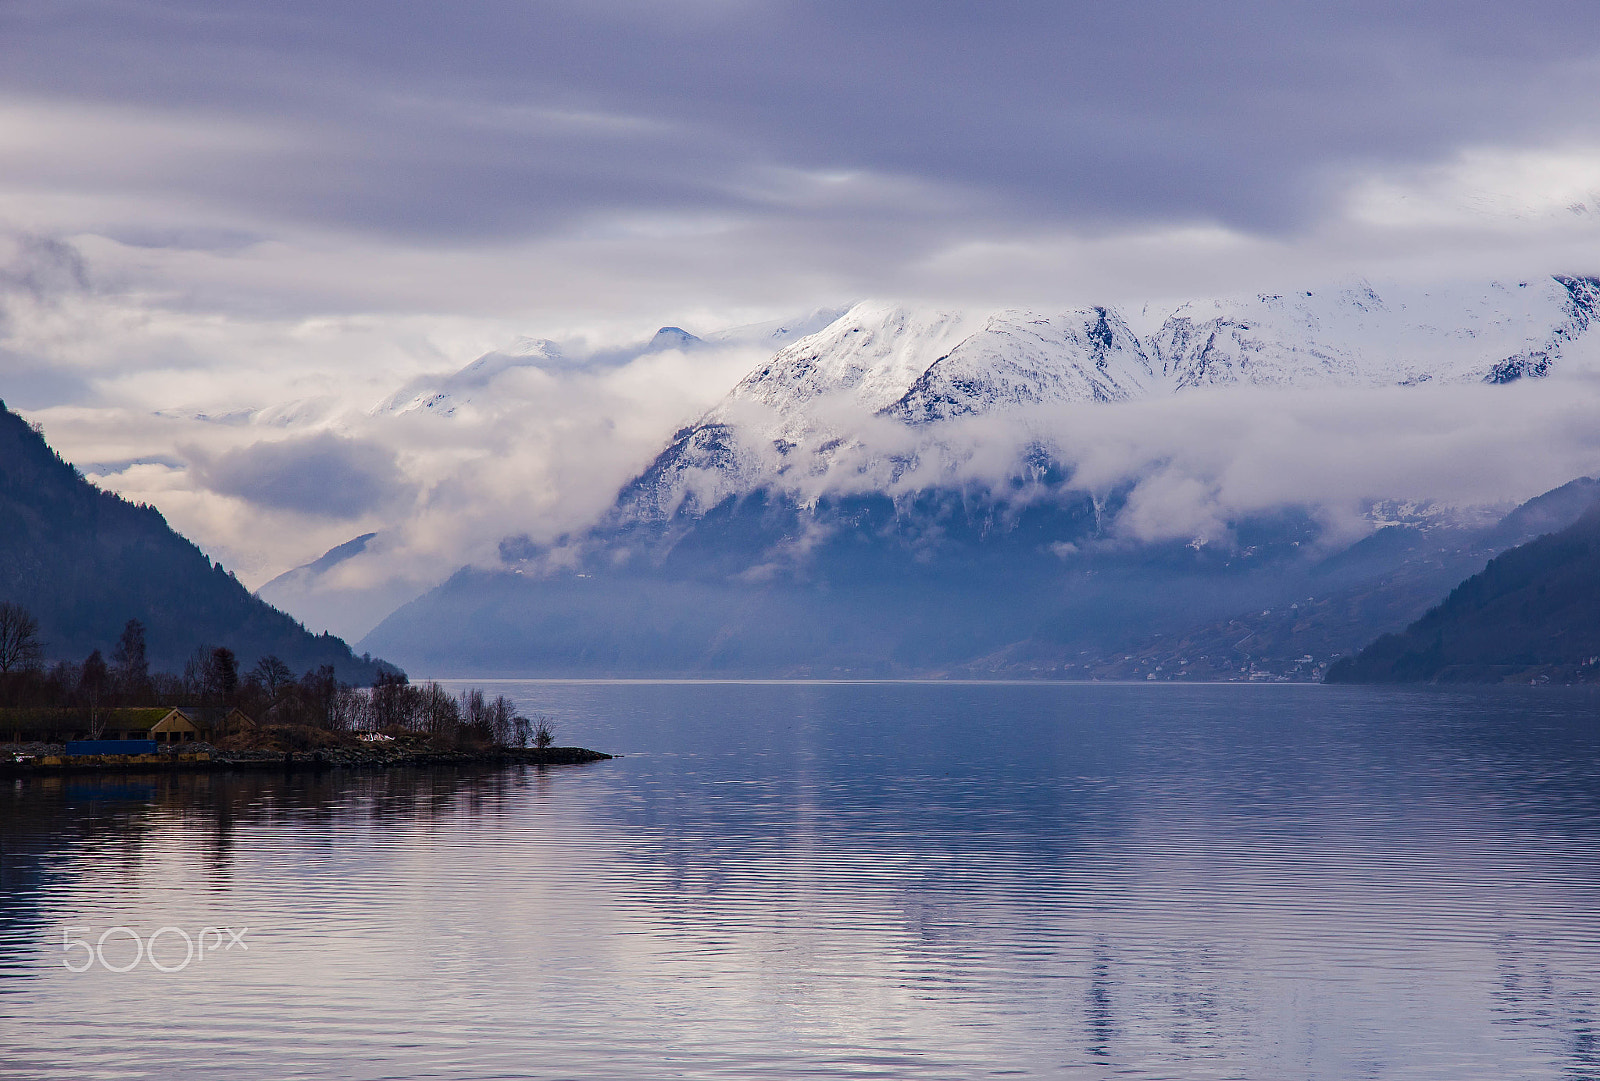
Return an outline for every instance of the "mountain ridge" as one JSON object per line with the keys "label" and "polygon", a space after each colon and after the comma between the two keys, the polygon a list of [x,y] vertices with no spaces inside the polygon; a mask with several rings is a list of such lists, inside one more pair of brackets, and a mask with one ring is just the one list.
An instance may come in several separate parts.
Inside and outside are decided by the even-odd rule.
{"label": "mountain ridge", "polygon": [[98,648],[108,655],[129,618],[145,623],[150,661],[155,666],[180,671],[195,647],[227,645],[247,667],[264,654],[275,654],[298,671],[331,663],[342,679],[370,683],[383,663],[356,656],[344,641],[329,635],[314,635],[292,617],[257,599],[220,565],[171,528],[155,507],[133,504],[92,484],[48,446],[41,433],[0,403],[0,522],[0,599],[24,605],[39,622],[45,652],[55,659],[80,659]]}
{"label": "mountain ridge", "polygon": [[1335,664],[1326,675],[1329,683],[1470,682],[1600,682],[1600,501],[1592,501],[1580,517],[1560,528],[1502,552],[1404,629],[1378,638],[1360,652]]}
{"label": "mountain ridge", "polygon": [[649,476],[658,489],[634,503],[641,514],[665,516],[686,503],[703,511],[721,499],[764,485],[783,487],[826,474],[870,436],[891,446],[888,454],[867,448],[889,478],[904,470],[892,447],[903,445],[906,467],[917,456],[916,441],[937,440],[949,421],[1012,413],[1031,407],[1122,402],[1238,386],[1272,388],[1407,386],[1430,382],[1500,384],[1545,376],[1579,342],[1600,357],[1600,342],[1588,341],[1600,310],[1600,278],[1560,276],[1511,284],[1496,282],[1458,292],[1395,289],[1383,296],[1365,281],[1342,288],[1181,303],[1143,337],[1115,307],[1097,306],[1053,314],[1010,308],[986,314],[861,302],[827,327],[781,349],[751,372],[698,420],[684,427],[632,485]]}

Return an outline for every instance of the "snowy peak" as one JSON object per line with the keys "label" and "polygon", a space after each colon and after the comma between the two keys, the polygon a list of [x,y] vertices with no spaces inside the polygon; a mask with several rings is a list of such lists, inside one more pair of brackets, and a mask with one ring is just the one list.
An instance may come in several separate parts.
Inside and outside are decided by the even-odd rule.
{"label": "snowy peak", "polygon": [[[550,339],[520,336],[506,349],[496,351],[486,355],[493,357],[503,357],[536,361],[561,359],[563,355],[561,347]],[[463,370],[469,371],[482,361],[480,357],[480,361]]]}
{"label": "snowy peak", "polygon": [[1572,327],[1579,332],[1587,330],[1600,312],[1600,278],[1556,276],[1553,280],[1567,292],[1565,304]]}
{"label": "snowy peak", "polygon": [[462,406],[471,404],[474,397],[507,372],[516,369],[538,368],[564,362],[565,358],[559,345],[551,340],[521,337],[507,349],[486,353],[453,374],[443,377],[425,377],[415,380],[379,406],[377,411],[395,414],[424,413],[440,416],[452,416]]}
{"label": "snowy peak", "polygon": [[702,344],[702,339],[678,327],[669,326],[658,329],[642,351],[642,355],[646,355],[675,350],[684,350]]}
{"label": "snowy peak", "polygon": [[1022,310],[1005,311],[989,317],[982,329],[957,345],[950,353],[934,361],[884,414],[909,423],[922,423],[987,412],[1005,407],[1070,402],[1112,402],[1147,396],[1158,382],[1142,343],[1115,309],[1100,307],[1042,317]]}
{"label": "snowy peak", "polygon": [[1552,363],[1561,353],[1564,347],[1575,340],[1592,326],[1600,309],[1600,278],[1571,278],[1558,276],[1553,280],[1566,291],[1565,306],[1568,316],[1565,322],[1557,326],[1541,347],[1530,348],[1491,367],[1483,379],[1491,383],[1508,383],[1524,377],[1540,377],[1548,374]]}
{"label": "snowy peak", "polygon": [[798,318],[769,321],[743,325],[708,334],[703,339],[710,345],[735,345],[777,349],[825,329],[847,313],[849,308],[819,308]]}
{"label": "snowy peak", "polygon": [[[1289,300],[1280,295],[1261,295],[1245,301],[1218,301],[1185,305],[1164,322],[1151,344],[1162,374],[1174,390],[1227,385],[1290,386],[1307,382],[1350,384],[1361,379],[1357,353],[1347,342],[1327,343],[1322,332],[1326,323],[1323,314],[1297,297]],[[1381,301],[1376,297],[1355,299],[1349,305],[1346,329],[1367,330],[1367,320],[1362,317],[1381,309]]]}
{"label": "snowy peak", "polygon": [[488,352],[446,380],[446,387],[460,388],[484,386],[509,369],[520,367],[535,367],[554,362],[559,363],[565,358],[559,344],[549,340],[523,337],[518,339],[509,350]]}
{"label": "snowy peak", "polygon": [[871,414],[898,401],[934,360],[947,354],[982,323],[967,313],[944,311],[917,311],[869,302],[859,304],[825,328],[786,347],[740,382],[713,414],[724,414],[753,403],[787,416],[801,415],[818,399],[842,400]]}
{"label": "snowy peak", "polygon": [[616,508],[622,518],[665,519],[677,513],[702,514],[728,496],[751,490],[785,469],[791,458],[809,468],[818,464],[810,455],[838,432],[848,438],[850,426],[897,402],[931,362],[962,342],[979,322],[966,314],[937,311],[920,312],[865,301],[776,353],[733,388],[718,405],[697,422],[677,432],[672,443],[620,494]]}
{"label": "snowy peak", "polygon": [[1429,381],[1502,383],[1546,374],[1563,347],[1591,325],[1599,292],[1594,279],[1549,278],[1533,281],[1491,284],[1478,290],[1386,288],[1381,292],[1364,281],[1341,289],[1274,294],[1187,303],[1170,315],[1150,342],[1155,361],[1174,390],[1211,386],[1244,385],[1286,387],[1320,385],[1353,386],[1405,385]]}
{"label": "snowy peak", "polygon": [[523,336],[506,346],[484,354],[454,373],[436,373],[416,378],[374,408],[374,413],[456,416],[462,408],[478,404],[499,409],[514,407],[518,394],[529,390],[501,384],[491,396],[484,391],[510,372],[543,372],[557,377],[622,367],[636,360],[665,353],[745,349],[774,350],[827,327],[845,313],[842,309],[817,309],[800,317],[733,327],[700,337],[678,326],[662,326],[647,339],[596,349],[580,339],[564,344],[547,339]]}

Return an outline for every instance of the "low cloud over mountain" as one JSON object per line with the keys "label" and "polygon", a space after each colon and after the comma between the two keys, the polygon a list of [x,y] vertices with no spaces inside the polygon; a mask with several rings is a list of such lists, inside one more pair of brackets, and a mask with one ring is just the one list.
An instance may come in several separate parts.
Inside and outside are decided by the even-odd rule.
{"label": "low cloud over mountain", "polygon": [[274,441],[262,441],[226,452],[213,458],[201,453],[195,456],[194,468],[202,484],[216,493],[238,497],[267,508],[298,512],[319,517],[346,519],[394,506],[413,492],[399,468],[394,450],[370,441],[325,433]]}

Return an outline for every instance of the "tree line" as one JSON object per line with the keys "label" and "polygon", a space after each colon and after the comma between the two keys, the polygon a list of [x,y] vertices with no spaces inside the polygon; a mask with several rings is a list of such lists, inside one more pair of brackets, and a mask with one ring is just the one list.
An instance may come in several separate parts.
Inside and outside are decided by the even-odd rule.
{"label": "tree line", "polygon": [[297,674],[278,656],[266,655],[243,671],[235,652],[224,646],[199,646],[187,660],[181,673],[150,671],[143,624],[129,619],[108,659],[97,648],[82,661],[45,662],[37,620],[21,605],[0,601],[0,708],[80,710],[92,714],[115,708],[151,706],[237,707],[258,724],[269,726],[303,726],[331,732],[402,732],[426,734],[440,745],[551,746],[555,729],[547,719],[523,717],[504,695],[491,699],[476,688],[454,696],[436,683],[414,684],[399,669],[383,668],[370,687],[356,687],[337,679],[333,666],[324,664]]}

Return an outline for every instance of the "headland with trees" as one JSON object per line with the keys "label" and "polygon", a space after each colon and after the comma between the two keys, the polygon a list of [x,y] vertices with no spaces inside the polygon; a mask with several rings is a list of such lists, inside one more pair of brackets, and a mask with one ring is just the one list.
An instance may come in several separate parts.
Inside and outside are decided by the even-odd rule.
{"label": "headland with trees", "polygon": [[515,760],[566,762],[608,757],[595,752],[554,746],[555,728],[548,718],[523,716],[509,699],[470,689],[455,695],[436,682],[413,684],[404,672],[384,664],[368,687],[341,681],[327,663],[298,673],[278,657],[267,654],[245,669],[227,646],[198,646],[178,673],[151,669],[142,623],[128,619],[109,657],[94,649],[82,661],[46,660],[37,620],[20,604],[0,601],[0,743],[14,755],[50,753],[49,739],[28,738],[70,732],[83,739],[98,739],[119,715],[161,708],[204,710],[235,719],[212,734],[204,747],[185,747],[186,751],[204,750],[212,762],[235,763],[310,756],[317,762],[389,764],[446,756],[451,761],[487,756],[502,761],[511,751]]}

